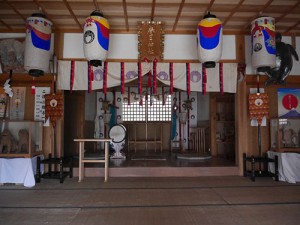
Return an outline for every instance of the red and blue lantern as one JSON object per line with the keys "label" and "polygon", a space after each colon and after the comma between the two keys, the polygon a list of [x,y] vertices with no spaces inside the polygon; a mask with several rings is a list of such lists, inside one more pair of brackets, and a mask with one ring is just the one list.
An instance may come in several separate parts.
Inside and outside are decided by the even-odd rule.
{"label": "red and blue lantern", "polygon": [[197,31],[198,49],[198,53],[199,61],[204,64],[205,68],[214,68],[217,62],[221,59],[222,51],[222,24],[220,20],[216,18],[216,16],[209,13],[205,15],[203,19],[199,22]]}
{"label": "red and blue lantern", "polygon": [[271,68],[275,67],[276,63],[276,51],[275,28],[275,19],[271,17],[260,17],[252,21],[251,26],[251,31],[252,53],[252,65],[254,69],[258,72],[266,72]]}
{"label": "red and blue lantern", "polygon": [[26,37],[25,41],[24,62],[24,68],[30,75],[38,77],[44,74],[44,72],[49,72],[49,64],[51,56],[50,47],[51,49],[51,31],[52,23],[48,20],[47,20],[43,14],[38,13],[36,14],[32,14],[32,16],[27,18],[26,23]]}
{"label": "red and blue lantern", "polygon": [[98,11],[95,11],[91,13],[91,15],[85,20],[84,29],[84,34],[83,39],[84,43],[83,45],[85,58],[89,61],[91,65],[97,67],[102,65],[102,61],[105,61],[107,57],[109,46],[109,31],[110,27],[108,21],[104,18],[102,13]]}

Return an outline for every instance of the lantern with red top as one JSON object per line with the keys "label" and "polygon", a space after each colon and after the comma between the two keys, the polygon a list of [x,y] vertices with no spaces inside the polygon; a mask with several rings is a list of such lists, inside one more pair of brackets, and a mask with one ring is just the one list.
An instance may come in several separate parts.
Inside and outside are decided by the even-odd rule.
{"label": "lantern with red top", "polygon": [[205,68],[214,68],[217,62],[221,59],[222,51],[222,24],[220,20],[216,18],[217,17],[209,12],[208,12],[199,23],[198,26],[197,32],[198,50],[198,56],[201,63],[203,63]]}
{"label": "lantern with red top", "polygon": [[83,39],[84,43],[83,45],[85,58],[89,61],[91,65],[97,67],[102,65],[102,61],[105,61],[107,57],[109,45],[109,31],[110,27],[108,21],[104,18],[102,13],[96,10],[92,12],[90,16],[85,20],[84,28],[84,32]]}

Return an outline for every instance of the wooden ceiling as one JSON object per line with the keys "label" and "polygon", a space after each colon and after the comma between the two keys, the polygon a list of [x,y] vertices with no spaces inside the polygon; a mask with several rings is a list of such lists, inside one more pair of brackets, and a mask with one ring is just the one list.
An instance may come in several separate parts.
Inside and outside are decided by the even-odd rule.
{"label": "wooden ceiling", "polygon": [[224,32],[250,34],[250,25],[252,20],[260,16],[270,16],[275,18],[276,24],[276,31],[286,34],[300,35],[300,0],[0,0],[0,32],[25,32],[25,19],[33,13],[39,12],[43,12],[50,21],[53,22],[53,31],[62,32],[82,32],[82,28],[86,17],[94,10],[100,10],[108,20],[111,28],[111,32],[120,33],[136,33],[138,21],[161,21],[165,22],[165,29],[166,33],[195,33],[197,28],[198,23],[208,11],[217,16],[223,23]]}

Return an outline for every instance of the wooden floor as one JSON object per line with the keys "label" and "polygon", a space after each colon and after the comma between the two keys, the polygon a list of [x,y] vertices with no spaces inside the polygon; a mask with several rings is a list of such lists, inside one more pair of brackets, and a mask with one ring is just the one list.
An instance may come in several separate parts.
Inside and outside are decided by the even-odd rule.
{"label": "wooden floor", "polygon": [[[208,154],[194,153],[186,153],[184,159],[179,159],[178,156],[182,156],[183,154],[165,152],[161,153],[160,152],[148,151],[147,153],[143,152],[139,152],[127,154],[126,159],[110,159],[109,177],[187,177],[210,176],[219,176],[238,175],[238,168],[233,159],[217,158],[213,157],[207,158]],[[103,164],[87,164],[85,170],[86,177],[100,177],[104,176],[104,171]],[[75,159],[75,164],[74,175],[78,177],[78,170]],[[99,153],[88,153],[89,156],[99,156]]]}
{"label": "wooden floor", "polygon": [[254,183],[248,178],[237,176],[220,177],[213,177],[139,178],[110,178],[108,182],[104,183],[102,178],[87,178],[79,184],[76,178],[67,178],[62,185],[58,180],[44,179],[33,188],[25,188],[21,186],[11,184],[0,186],[0,224],[7,225],[41,225],[45,224],[58,225],[87,225],[92,224],[103,225],[181,225],[185,224],[198,225],[233,225],[237,224],[246,225],[298,225],[300,220],[300,185],[274,181],[272,178],[257,178]]}

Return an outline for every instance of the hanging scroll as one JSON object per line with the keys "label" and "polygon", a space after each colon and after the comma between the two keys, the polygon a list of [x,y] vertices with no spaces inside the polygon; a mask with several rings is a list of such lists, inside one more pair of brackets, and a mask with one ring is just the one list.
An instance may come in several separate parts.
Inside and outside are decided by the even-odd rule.
{"label": "hanging scroll", "polygon": [[152,61],[156,58],[159,61],[163,59],[164,45],[164,23],[160,21],[141,21],[140,23],[139,21],[138,36],[138,42],[139,60],[143,60],[146,59]]}

